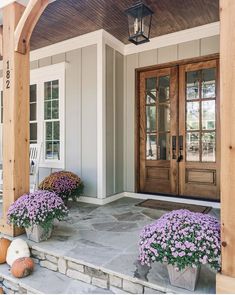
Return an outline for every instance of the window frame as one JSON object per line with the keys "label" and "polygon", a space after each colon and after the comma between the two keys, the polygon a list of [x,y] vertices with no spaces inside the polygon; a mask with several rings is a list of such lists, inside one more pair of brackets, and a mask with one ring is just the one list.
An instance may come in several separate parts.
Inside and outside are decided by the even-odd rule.
{"label": "window frame", "polygon": [[[38,144],[42,144],[41,149],[41,159],[39,167],[46,168],[51,168],[64,169],[65,165],[65,78],[66,62],[56,64],[36,69],[30,71],[30,85],[37,84],[37,107],[38,137]],[[54,159],[46,159],[45,153],[46,149],[46,135],[44,113],[44,83],[47,82],[53,81],[58,79],[59,83],[59,111],[60,133],[60,160]]]}

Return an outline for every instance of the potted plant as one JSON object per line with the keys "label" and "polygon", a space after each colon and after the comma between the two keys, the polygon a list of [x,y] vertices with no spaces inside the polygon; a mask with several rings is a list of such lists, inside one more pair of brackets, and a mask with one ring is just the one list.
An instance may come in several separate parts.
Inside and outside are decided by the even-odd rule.
{"label": "potted plant", "polygon": [[71,172],[65,171],[58,171],[60,172],[55,172],[51,174],[42,181],[39,186],[39,189],[44,190],[52,191],[58,194],[65,202],[67,204],[68,199],[71,197],[74,199],[80,195],[83,191],[83,184],[80,178],[75,174]]}
{"label": "potted plant", "polygon": [[10,207],[7,214],[8,222],[18,227],[24,227],[28,238],[33,241],[38,242],[46,240],[50,237],[52,232],[53,224],[54,219],[63,220],[64,217],[68,215],[68,211],[63,201],[56,193],[48,191],[38,190],[33,193],[25,194],[15,201]]}
{"label": "potted plant", "polygon": [[167,264],[170,281],[172,285],[193,291],[196,285],[201,265],[208,264],[218,272],[220,269],[220,256],[221,252],[220,239],[220,223],[216,218],[206,214],[198,213],[194,213],[187,210],[177,210],[164,214],[160,219],[149,225],[145,226],[141,234],[139,248],[140,252],[139,259],[142,265],[146,264],[149,266],[155,261]]}

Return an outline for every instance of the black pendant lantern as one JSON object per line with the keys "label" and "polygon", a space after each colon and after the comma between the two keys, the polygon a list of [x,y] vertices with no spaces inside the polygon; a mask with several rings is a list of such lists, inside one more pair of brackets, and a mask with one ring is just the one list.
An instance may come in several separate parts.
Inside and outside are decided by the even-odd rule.
{"label": "black pendant lantern", "polygon": [[149,41],[152,17],[153,11],[143,3],[139,2],[134,5],[125,11],[128,17],[129,29],[129,41],[135,44],[136,45],[142,44]]}

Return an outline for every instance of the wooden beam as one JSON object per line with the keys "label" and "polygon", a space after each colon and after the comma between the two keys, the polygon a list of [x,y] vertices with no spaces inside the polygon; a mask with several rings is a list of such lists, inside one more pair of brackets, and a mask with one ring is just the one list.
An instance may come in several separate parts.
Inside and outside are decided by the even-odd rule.
{"label": "wooden beam", "polygon": [[219,294],[234,294],[235,292],[235,279],[221,274],[217,274],[216,279],[216,293]]}
{"label": "wooden beam", "polygon": [[49,3],[49,0],[30,0],[16,28],[15,33],[15,50],[20,53],[25,54],[29,45],[31,36],[34,28],[40,17],[43,12]]}
{"label": "wooden beam", "polygon": [[220,62],[221,80],[220,94],[221,100],[220,104],[221,120],[221,193],[221,222],[222,254],[222,276],[217,276],[217,292],[224,291],[228,288],[233,293],[235,293],[235,217],[235,137],[235,56],[235,32],[233,29],[235,26],[235,0],[220,0],[220,21]]}
{"label": "wooden beam", "polygon": [[17,25],[24,12],[25,7],[15,2],[3,8],[3,96],[3,106],[4,110],[3,127],[3,218],[1,222],[1,232],[8,235],[15,236],[21,233],[21,231],[12,226],[7,225],[7,213],[9,206],[23,194],[29,191],[29,46],[26,50],[25,55],[15,52],[15,44],[14,33]]}
{"label": "wooden beam", "polygon": [[3,28],[4,27],[0,26],[0,56],[4,55],[3,54]]}

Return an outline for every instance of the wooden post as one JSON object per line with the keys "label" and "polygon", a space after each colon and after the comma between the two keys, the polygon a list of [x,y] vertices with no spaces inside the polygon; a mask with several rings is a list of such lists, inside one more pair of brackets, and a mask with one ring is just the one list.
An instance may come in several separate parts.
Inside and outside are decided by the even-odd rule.
{"label": "wooden post", "polygon": [[222,244],[222,274],[217,275],[217,293],[235,293],[235,32],[233,28],[235,27],[235,0],[220,0],[221,23],[220,38],[220,48],[221,94],[221,106],[220,110],[221,114],[221,212]]}
{"label": "wooden post", "polygon": [[3,43],[3,106],[4,110],[3,123],[3,217],[0,222],[0,232],[13,236],[20,235],[23,231],[7,224],[7,213],[9,206],[23,194],[29,192],[29,97],[30,67],[29,63],[30,41],[31,35],[36,24],[42,13],[49,3],[49,0],[30,0],[26,8],[18,3],[15,2],[3,8],[3,29],[0,33],[0,47]]}
{"label": "wooden post", "polygon": [[3,219],[1,223],[1,232],[13,236],[21,233],[15,228],[6,224],[7,211],[10,205],[21,195],[29,191],[29,48],[25,54],[21,54],[15,51],[15,42],[14,33],[20,19],[24,11],[25,7],[15,2],[3,8],[3,95],[3,106],[4,110],[3,123]]}

